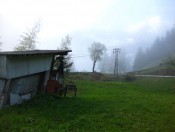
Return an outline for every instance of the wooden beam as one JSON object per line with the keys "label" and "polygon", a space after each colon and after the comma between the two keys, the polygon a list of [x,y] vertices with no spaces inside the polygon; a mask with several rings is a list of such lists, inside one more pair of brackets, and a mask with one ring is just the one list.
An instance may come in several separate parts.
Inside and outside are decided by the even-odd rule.
{"label": "wooden beam", "polygon": [[44,84],[44,89],[41,90],[44,92],[46,91],[47,81],[49,80],[50,76],[50,71],[46,71],[45,73]]}
{"label": "wooden beam", "polygon": [[5,85],[4,92],[1,94],[0,99],[0,108],[4,107],[6,105],[9,98],[10,92],[10,87],[11,79],[10,79],[8,80],[7,80]]}

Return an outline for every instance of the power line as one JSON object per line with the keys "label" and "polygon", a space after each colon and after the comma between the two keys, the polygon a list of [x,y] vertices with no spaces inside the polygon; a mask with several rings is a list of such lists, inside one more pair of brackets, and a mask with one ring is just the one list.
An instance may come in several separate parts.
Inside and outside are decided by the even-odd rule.
{"label": "power line", "polygon": [[72,56],[69,58],[79,58],[86,57],[90,57],[88,56]]}

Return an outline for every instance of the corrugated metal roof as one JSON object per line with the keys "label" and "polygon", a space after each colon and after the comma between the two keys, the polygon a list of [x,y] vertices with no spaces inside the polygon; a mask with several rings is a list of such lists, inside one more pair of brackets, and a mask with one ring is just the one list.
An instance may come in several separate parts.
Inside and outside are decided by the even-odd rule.
{"label": "corrugated metal roof", "polygon": [[26,51],[10,51],[0,52],[0,56],[4,55],[7,56],[18,56],[33,55],[42,55],[46,54],[61,55],[66,55],[69,53],[67,52],[72,52],[72,50],[30,50]]}

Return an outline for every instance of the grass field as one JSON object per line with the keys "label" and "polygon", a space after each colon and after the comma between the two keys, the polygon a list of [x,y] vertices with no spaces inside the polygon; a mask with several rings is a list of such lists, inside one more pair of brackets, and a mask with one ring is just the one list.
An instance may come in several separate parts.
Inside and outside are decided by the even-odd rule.
{"label": "grass field", "polygon": [[175,131],[175,79],[165,78],[167,79],[159,78],[152,78],[148,79],[139,79],[135,81],[129,82],[105,82],[83,81],[77,81],[75,82],[78,88],[78,94],[76,98],[72,97],[60,98],[55,95],[41,95],[31,100],[26,102],[21,105],[15,106],[11,106],[7,108],[0,110],[0,131],[4,132],[5,131],[41,131],[41,132],[45,131],[76,132],[80,131],[81,132],[85,131],[90,132],[101,131],[105,131],[107,132],[112,131],[116,132],[121,131],[132,131],[136,132],[145,131],[160,131],[164,132],[169,131]]}

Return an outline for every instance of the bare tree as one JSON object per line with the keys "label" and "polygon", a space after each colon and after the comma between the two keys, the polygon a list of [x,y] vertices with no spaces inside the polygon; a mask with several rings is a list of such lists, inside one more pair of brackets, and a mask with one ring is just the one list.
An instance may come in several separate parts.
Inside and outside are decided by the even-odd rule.
{"label": "bare tree", "polygon": [[36,23],[35,24],[31,30],[28,30],[28,32],[25,32],[22,36],[21,34],[21,39],[19,45],[16,46],[14,50],[19,51],[32,50],[36,49],[36,45],[38,37],[37,39],[37,35],[40,31],[40,21]]}
{"label": "bare tree", "polygon": [[[63,50],[71,50],[71,44],[72,38],[68,35],[66,35],[65,38],[63,38],[60,44],[60,48],[59,46],[58,49]],[[68,54],[65,59],[64,62],[64,66],[66,73],[70,72],[71,68],[73,65],[73,63],[71,59],[71,54]]]}
{"label": "bare tree", "polygon": [[66,50],[70,50],[71,48],[71,44],[72,38],[68,35],[66,35],[65,38],[62,39],[60,46],[61,47],[57,49]]}
{"label": "bare tree", "polygon": [[91,60],[93,61],[93,65],[92,72],[95,72],[95,69],[94,71],[96,64],[96,62],[101,60],[102,56],[106,50],[106,49],[105,45],[100,43],[101,42],[94,42],[93,45],[92,43],[90,48],[88,48],[90,55]]}
{"label": "bare tree", "polygon": [[[2,45],[4,43],[0,42],[0,48]],[[0,49],[1,52],[1,47]],[[1,35],[0,37],[1,39]]]}

